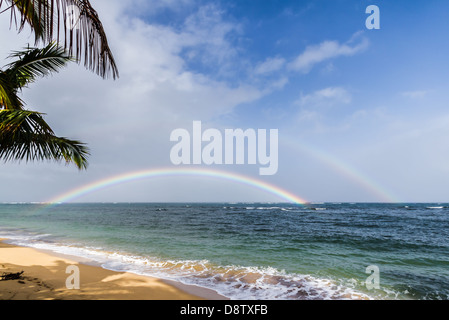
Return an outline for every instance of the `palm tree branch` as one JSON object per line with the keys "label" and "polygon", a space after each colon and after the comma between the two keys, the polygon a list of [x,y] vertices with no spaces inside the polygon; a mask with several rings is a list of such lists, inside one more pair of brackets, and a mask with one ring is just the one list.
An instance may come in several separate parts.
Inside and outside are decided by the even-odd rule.
{"label": "palm tree branch", "polygon": [[[21,15],[21,20],[19,28],[19,32],[22,31],[26,21],[34,30],[36,42],[40,39],[46,39],[48,35],[47,31],[47,27],[48,21],[45,20],[46,17],[41,15],[39,10],[36,10],[36,4],[31,1],[21,0],[12,0],[12,6],[15,6]],[[48,6],[48,2],[42,2],[41,6]]]}
{"label": "palm tree branch", "polygon": [[73,60],[66,52],[63,48],[59,47],[56,43],[51,43],[42,49],[38,48],[29,48],[25,51],[19,51],[10,55],[10,58],[17,58],[17,60],[6,66],[7,70],[4,71],[9,77],[9,81],[15,84],[18,88],[21,88],[27,84],[34,81],[38,77],[43,77],[53,73],[58,72],[58,69],[64,66],[69,62]]}
{"label": "palm tree branch", "polygon": [[17,87],[12,85],[10,81],[9,75],[7,73],[0,70],[0,109],[22,109],[24,103],[17,94]]}
{"label": "palm tree branch", "polygon": [[54,160],[59,161],[63,160],[67,163],[72,162],[80,169],[86,169],[88,165],[87,159],[89,152],[88,148],[82,143],[78,141],[55,136],[51,128],[45,121],[40,113],[26,110],[0,110],[0,159],[7,161],[17,161]]}
{"label": "palm tree branch", "polygon": [[42,116],[43,114],[34,111],[24,110],[0,110],[0,135],[13,135],[17,133],[24,132],[35,132],[45,134],[55,134],[50,127],[45,121]]}
{"label": "palm tree branch", "polygon": [[[65,49],[79,61],[84,60],[85,67],[95,72],[102,77],[105,78],[112,75],[115,80],[119,75],[116,63],[108,44],[107,37],[97,12],[93,8],[88,0],[0,0],[0,9],[5,2],[10,3],[11,17],[11,24],[14,20],[17,26],[18,20],[15,13],[17,9],[21,15],[18,28],[20,32],[25,24],[29,24],[35,32],[36,38],[36,43],[42,41],[45,43],[49,43],[56,39],[59,43],[59,37],[62,30],[65,40],[64,45]],[[73,6],[78,8],[80,14],[78,23],[74,29],[67,25],[68,11]],[[62,19],[63,29],[60,25]],[[38,31],[42,28],[42,32]]]}

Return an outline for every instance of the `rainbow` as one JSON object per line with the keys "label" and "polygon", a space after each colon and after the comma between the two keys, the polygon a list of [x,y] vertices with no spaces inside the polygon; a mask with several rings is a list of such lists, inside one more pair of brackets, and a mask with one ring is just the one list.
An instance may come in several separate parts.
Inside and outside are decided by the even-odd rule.
{"label": "rainbow", "polygon": [[316,147],[312,147],[303,141],[300,141],[296,138],[287,138],[281,142],[291,150],[295,149],[316,159],[335,172],[339,174],[346,179],[352,181],[377,197],[382,202],[394,203],[403,202],[398,196],[366,174],[359,170],[354,166],[338,158],[334,155],[324,151]]}
{"label": "rainbow", "polygon": [[47,202],[49,204],[58,204],[72,201],[85,195],[116,185],[143,179],[160,177],[175,176],[188,176],[207,177],[227,180],[253,187],[277,196],[281,199],[300,205],[305,204],[307,201],[281,188],[258,179],[239,174],[216,170],[195,168],[159,168],[154,169],[125,173],[97,181],[72,190],[57,197]]}

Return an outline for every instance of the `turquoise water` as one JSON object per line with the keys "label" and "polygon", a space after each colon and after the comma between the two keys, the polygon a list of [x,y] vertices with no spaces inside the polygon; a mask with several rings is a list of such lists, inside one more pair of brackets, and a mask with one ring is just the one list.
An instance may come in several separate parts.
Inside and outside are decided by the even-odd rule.
{"label": "turquoise water", "polygon": [[[109,269],[155,276],[210,288],[232,299],[344,299],[357,298],[380,299],[449,299],[449,204],[370,204],[330,203],[305,205],[248,203],[230,204],[110,204],[63,204],[50,207],[38,204],[0,204],[0,237],[8,238],[13,243],[86,257]],[[367,266],[377,266],[379,270],[379,289],[368,290],[365,281],[369,275],[366,271]]]}

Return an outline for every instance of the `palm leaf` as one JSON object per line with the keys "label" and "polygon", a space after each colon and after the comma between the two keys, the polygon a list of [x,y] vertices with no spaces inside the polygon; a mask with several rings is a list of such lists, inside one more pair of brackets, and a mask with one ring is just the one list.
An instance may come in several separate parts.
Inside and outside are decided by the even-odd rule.
{"label": "palm leaf", "polygon": [[18,88],[11,82],[8,74],[0,70],[0,111],[2,108],[9,109],[21,109],[24,104],[17,94]]}
{"label": "palm leaf", "polygon": [[7,69],[4,71],[8,77],[10,83],[12,83],[19,89],[30,83],[35,81],[37,77],[44,77],[52,73],[58,72],[60,68],[64,67],[68,62],[73,61],[63,48],[59,47],[56,43],[51,43],[43,48],[28,48],[24,51],[17,51],[10,55],[10,58],[16,58],[15,61],[7,65]]}
{"label": "palm leaf", "polygon": [[[9,6],[5,9],[11,11],[11,23],[15,22],[20,32],[27,23],[35,33],[36,43],[42,41],[47,44],[55,40],[59,41],[61,30],[64,37],[64,47],[68,50],[69,54],[74,56],[77,61],[84,60],[85,67],[95,72],[104,78],[112,75],[114,79],[118,77],[118,69],[112,53],[109,47],[106,34],[97,13],[88,0],[0,0],[0,9],[6,5]],[[80,14],[77,28],[71,28],[66,22],[68,17],[67,13],[71,6],[78,8]]]}
{"label": "palm leaf", "polygon": [[[24,0],[14,0],[11,4],[11,8],[15,7],[16,11],[20,14],[20,20],[19,33],[25,25],[26,21],[32,28],[34,30],[36,42],[40,39],[45,40],[47,37],[47,25],[53,22],[45,21],[45,16],[39,16],[39,10],[36,10],[32,2]],[[17,27],[17,21],[16,12],[13,10],[11,10],[11,22],[15,21]],[[41,6],[48,6],[48,2],[43,0]],[[3,1],[4,0],[0,0],[0,7]]]}
{"label": "palm leaf", "polygon": [[41,114],[33,111],[23,110],[0,110],[0,159],[7,161],[17,161],[54,160],[59,161],[63,160],[67,163],[72,162],[80,169],[86,169],[88,165],[87,158],[89,154],[88,148],[82,143],[78,141],[55,136],[51,128],[44,120]]}

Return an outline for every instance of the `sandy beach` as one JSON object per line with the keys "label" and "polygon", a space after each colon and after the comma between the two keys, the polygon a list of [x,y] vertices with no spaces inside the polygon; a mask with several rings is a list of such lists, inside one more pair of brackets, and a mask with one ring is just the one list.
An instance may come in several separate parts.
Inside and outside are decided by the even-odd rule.
{"label": "sandy beach", "polygon": [[[26,247],[20,247],[5,243],[5,239],[0,239],[0,276],[6,273],[16,273],[24,271],[20,279],[0,281],[0,300],[7,300],[200,300],[204,299],[211,300],[219,300],[224,298],[211,290],[160,279],[128,273],[111,271],[97,266],[86,264],[75,258],[57,255],[52,253]],[[75,266],[79,269],[80,289],[68,289],[65,282],[73,273],[66,273],[68,266]]]}

